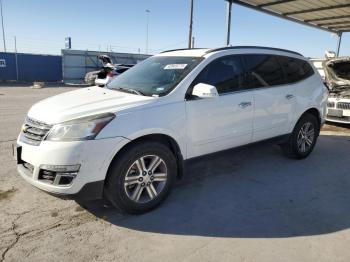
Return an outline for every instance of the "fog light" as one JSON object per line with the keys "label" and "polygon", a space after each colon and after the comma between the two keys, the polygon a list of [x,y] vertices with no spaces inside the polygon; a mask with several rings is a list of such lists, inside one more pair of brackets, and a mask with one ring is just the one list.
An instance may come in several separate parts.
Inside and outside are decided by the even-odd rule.
{"label": "fog light", "polygon": [[57,172],[78,172],[80,168],[80,164],[76,164],[78,165],[41,165],[40,168],[48,171]]}
{"label": "fog light", "polygon": [[67,186],[71,185],[74,179],[77,175],[80,168],[80,167],[79,163],[78,165],[41,165],[40,168],[38,179],[43,182],[59,186]]}

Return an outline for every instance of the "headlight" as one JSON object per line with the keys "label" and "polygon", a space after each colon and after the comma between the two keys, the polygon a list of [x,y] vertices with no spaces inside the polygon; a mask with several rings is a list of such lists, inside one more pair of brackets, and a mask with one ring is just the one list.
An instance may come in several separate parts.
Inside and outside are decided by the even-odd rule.
{"label": "headlight", "polygon": [[102,114],[86,117],[54,125],[49,132],[45,140],[54,141],[68,141],[91,140],[95,138],[98,134],[109,122],[115,118],[115,115],[111,113]]}

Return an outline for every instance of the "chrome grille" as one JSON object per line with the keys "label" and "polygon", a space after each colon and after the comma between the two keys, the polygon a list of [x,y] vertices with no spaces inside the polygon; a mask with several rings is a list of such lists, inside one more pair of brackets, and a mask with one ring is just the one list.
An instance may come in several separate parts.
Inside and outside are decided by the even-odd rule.
{"label": "chrome grille", "polygon": [[52,126],[36,120],[27,117],[22,127],[22,131],[20,136],[20,140],[28,144],[35,145],[39,145],[40,143],[45,137],[48,132],[51,128]]}
{"label": "chrome grille", "polygon": [[340,102],[337,103],[337,108],[342,109],[350,109],[350,103]]}
{"label": "chrome grille", "polygon": [[335,102],[332,102],[328,101],[327,103],[327,107],[332,108],[336,107],[335,106]]}

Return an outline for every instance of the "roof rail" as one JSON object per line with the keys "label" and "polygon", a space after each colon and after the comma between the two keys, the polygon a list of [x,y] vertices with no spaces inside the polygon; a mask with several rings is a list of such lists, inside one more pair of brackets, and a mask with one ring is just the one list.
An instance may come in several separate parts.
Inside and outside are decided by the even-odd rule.
{"label": "roof rail", "polygon": [[289,50],[277,48],[270,47],[256,46],[227,46],[229,47],[225,47],[213,49],[208,50],[205,54],[211,53],[213,52],[225,50],[238,49],[259,49],[272,50],[286,52],[298,55],[303,57],[303,55],[297,52]]}
{"label": "roof rail", "polygon": [[160,53],[164,53],[169,52],[177,51],[192,50],[205,49],[209,49],[207,48],[179,48],[181,49],[177,49],[167,50]]}

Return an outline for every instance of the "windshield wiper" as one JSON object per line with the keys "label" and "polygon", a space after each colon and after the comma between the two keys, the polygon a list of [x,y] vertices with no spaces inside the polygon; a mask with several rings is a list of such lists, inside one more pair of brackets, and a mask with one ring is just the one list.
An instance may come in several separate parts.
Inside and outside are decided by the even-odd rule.
{"label": "windshield wiper", "polygon": [[143,96],[144,96],[146,95],[141,92],[133,89],[120,87],[118,87],[113,89],[117,90],[124,91],[124,92],[131,93]]}

